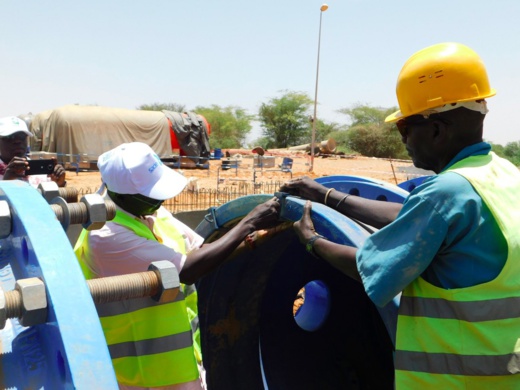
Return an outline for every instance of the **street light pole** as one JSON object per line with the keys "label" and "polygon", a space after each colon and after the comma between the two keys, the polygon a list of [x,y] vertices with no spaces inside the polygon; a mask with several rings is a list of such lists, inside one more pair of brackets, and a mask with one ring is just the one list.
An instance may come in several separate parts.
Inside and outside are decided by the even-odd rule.
{"label": "street light pole", "polygon": [[320,56],[321,34],[322,16],[323,12],[327,10],[329,5],[323,4],[320,8],[320,16],[319,31],[318,48],[317,61],[316,78],[315,89],[314,106],[314,110],[312,124],[311,150],[311,155],[310,153],[311,158],[309,172],[313,172],[314,162],[315,138],[317,118],[317,102],[318,90],[319,68]]}

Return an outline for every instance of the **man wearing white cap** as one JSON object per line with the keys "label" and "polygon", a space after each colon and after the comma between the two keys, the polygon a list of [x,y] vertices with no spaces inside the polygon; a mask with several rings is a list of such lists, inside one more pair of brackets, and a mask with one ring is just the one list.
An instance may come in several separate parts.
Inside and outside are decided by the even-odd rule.
{"label": "man wearing white cap", "polygon": [[55,164],[54,170],[51,175],[27,175],[28,171],[28,164],[26,155],[28,144],[28,137],[32,137],[32,133],[28,129],[25,121],[17,117],[12,116],[8,117],[0,118],[0,180],[13,180],[18,179],[28,181],[32,186],[36,187],[41,182],[52,180],[57,183],[59,187],[64,187],[66,183],[66,174],[65,170],[61,164]]}
{"label": "man wearing white cap", "polygon": [[[114,201],[117,206],[116,217],[99,230],[82,232],[75,247],[75,251],[87,279],[146,271],[151,262],[157,260],[169,260],[176,266],[182,283],[190,285],[220,265],[247,236],[257,230],[274,226],[278,223],[279,203],[275,198],[257,206],[234,227],[221,238],[211,243],[203,245],[203,238],[171,215],[161,204],[180,193],[187,184],[186,178],[164,165],[150,147],[143,143],[136,142],[123,144],[101,155],[97,163],[107,192],[105,196]],[[173,389],[200,389],[204,387],[199,371],[201,357],[197,342],[193,342],[191,321],[196,322],[196,293],[184,288],[175,302],[161,305],[147,299],[97,306],[120,387],[124,389],[150,388]]]}
{"label": "man wearing white cap", "polygon": [[395,123],[414,165],[436,173],[414,189],[403,204],[373,201],[327,189],[308,179],[288,183],[281,189],[327,204],[341,212],[379,229],[358,249],[333,243],[315,235],[310,215],[311,203],[307,203],[302,219],[294,225],[302,243],[311,242],[310,249],[342,271],[362,283],[368,295],[375,304],[382,307],[402,291],[399,310],[395,354],[396,389],[520,389],[520,210],[520,171],[513,164],[491,152],[491,146],[483,140],[483,124],[487,109],[485,99],[495,95],[495,90],[490,87],[484,63],[474,51],[465,45],[449,42],[430,46],[412,55],[404,65],[398,78],[396,91],[400,110],[386,118],[386,122]]}

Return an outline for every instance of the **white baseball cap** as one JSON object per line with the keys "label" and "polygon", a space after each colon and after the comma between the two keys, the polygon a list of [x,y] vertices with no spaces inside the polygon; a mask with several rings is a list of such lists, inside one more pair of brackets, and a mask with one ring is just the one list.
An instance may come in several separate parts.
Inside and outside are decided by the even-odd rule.
{"label": "white baseball cap", "polygon": [[139,142],[125,143],[113,149],[102,154],[99,158],[97,164],[103,181],[109,190],[121,194],[140,194],[158,200],[164,200],[172,198],[179,194],[187,184],[187,180],[185,177],[164,165],[156,153],[146,144]]}
{"label": "white baseball cap", "polygon": [[15,116],[6,117],[0,118],[0,137],[6,137],[18,132],[24,132],[27,136],[32,136],[32,133],[28,129],[27,125],[25,121]]}

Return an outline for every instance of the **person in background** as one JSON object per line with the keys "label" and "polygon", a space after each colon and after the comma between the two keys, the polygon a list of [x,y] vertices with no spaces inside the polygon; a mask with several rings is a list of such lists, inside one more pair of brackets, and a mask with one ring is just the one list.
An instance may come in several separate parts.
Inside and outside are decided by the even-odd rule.
{"label": "person in background", "polygon": [[117,205],[116,217],[101,229],[89,232],[85,230],[80,234],[74,250],[87,279],[146,271],[151,262],[157,260],[170,260],[177,268],[183,288],[175,302],[160,305],[149,298],[101,305],[97,307],[110,351],[116,374],[121,389],[151,388],[172,389],[199,389],[205,386],[198,341],[192,342],[192,333],[196,336],[197,326],[189,326],[197,322],[197,301],[193,283],[222,264],[247,236],[258,230],[275,226],[278,222],[280,206],[277,197],[257,206],[223,236],[214,242],[203,244],[203,238],[174,217],[162,205],[164,200],[173,198],[181,192],[188,182],[186,178],[163,164],[160,159],[148,145],[138,142],[123,144],[101,155],[98,161],[99,170],[106,189],[105,197]]}
{"label": "person in background", "polygon": [[26,124],[22,119],[13,116],[8,117],[0,118],[0,180],[23,180],[29,182],[33,187],[37,187],[40,182],[52,181],[56,182],[59,187],[66,187],[66,172],[61,164],[55,164],[54,171],[51,175],[28,175],[28,163],[27,161],[28,137],[33,137]]}
{"label": "person in background", "polygon": [[488,110],[486,100],[496,94],[490,86],[482,59],[468,46],[449,42],[430,46],[412,55],[404,65],[397,80],[396,92],[400,110],[386,118],[386,122],[395,123],[414,165],[436,173],[411,192],[403,204],[368,200],[326,188],[309,178],[295,179],[282,186],[281,190],[327,205],[350,217],[379,229],[369,237],[360,249],[332,243],[315,232],[311,217],[312,204],[307,200],[302,218],[294,226],[302,243],[342,272],[361,282],[372,302],[382,307],[402,291],[398,316],[395,363],[397,389],[520,389],[520,201],[520,173],[517,167],[493,153],[489,144],[483,141],[483,123]]}

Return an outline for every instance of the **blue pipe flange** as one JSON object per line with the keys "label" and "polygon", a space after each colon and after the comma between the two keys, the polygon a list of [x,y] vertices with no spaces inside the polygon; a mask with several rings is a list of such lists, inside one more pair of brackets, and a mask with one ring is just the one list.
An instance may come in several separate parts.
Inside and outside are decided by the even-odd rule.
{"label": "blue pipe flange", "polygon": [[238,216],[245,216],[249,210],[273,197],[273,195],[258,194],[256,195],[250,195],[239,198],[239,201],[234,201],[228,202],[216,208],[214,207],[210,208],[209,212],[197,227],[196,230],[202,236],[206,238],[225,225],[239,218]]}
{"label": "blue pipe flange", "polygon": [[329,188],[333,188],[339,191],[368,199],[402,203],[409,193],[403,189],[396,186],[382,185],[377,183],[348,181],[331,181],[323,184],[325,186]]}
{"label": "blue pipe flange", "polygon": [[[336,190],[369,199],[383,201],[387,201],[399,203],[403,203],[409,194],[405,187],[397,186],[376,179],[354,176],[345,176],[337,175],[318,178],[314,180],[329,188],[335,188]],[[400,300],[400,294],[383,308],[378,308],[379,312],[385,323],[394,344],[396,335],[397,323],[397,316]],[[373,227],[365,226],[369,232],[375,232]],[[423,182],[424,178],[421,181],[417,180],[413,183]]]}
{"label": "blue pipe flange", "polygon": [[44,282],[48,307],[46,323],[25,327],[16,319],[8,319],[4,328],[0,330],[1,362],[1,387],[17,389],[41,388],[58,389],[117,389],[117,384],[105,339],[91,295],[68,239],[55,214],[40,193],[25,182],[16,181],[0,181],[0,201],[7,201],[12,221],[11,234],[0,241],[0,281],[4,291],[13,290],[17,281],[28,278],[38,278]]}
{"label": "blue pipe flange", "polygon": [[399,183],[398,186],[409,192],[413,191],[416,187],[420,185],[427,179],[431,177],[431,176],[427,175],[429,176],[422,176],[410,179],[406,181]]}
{"label": "blue pipe flange", "polygon": [[362,176],[348,175],[331,175],[329,176],[325,176],[314,179],[317,182],[324,185],[329,182],[342,181],[367,182],[374,183],[386,185],[390,183],[384,181],[372,178]]}
{"label": "blue pipe flange", "polygon": [[[202,350],[208,388],[219,389],[351,388],[366,388],[393,389],[393,345],[384,323],[375,306],[368,298],[361,284],[339,272],[326,262],[310,255],[300,243],[291,224],[301,218],[304,200],[291,196],[284,196],[281,213],[282,222],[279,227],[259,232],[254,242],[244,243],[230,256],[230,260],[197,283]],[[358,246],[368,237],[368,232],[353,221],[324,205],[313,203],[312,217],[317,231],[329,239],[339,243]],[[273,195],[261,195],[254,197],[243,197],[227,203],[214,211],[221,227],[216,231],[210,229],[211,222],[203,221],[195,230],[209,242],[216,240],[258,204],[268,199]],[[318,314],[324,316],[319,322],[306,321],[302,328],[295,320],[293,306],[298,292],[309,283],[323,286],[319,299],[330,304],[329,310],[321,310]]]}

